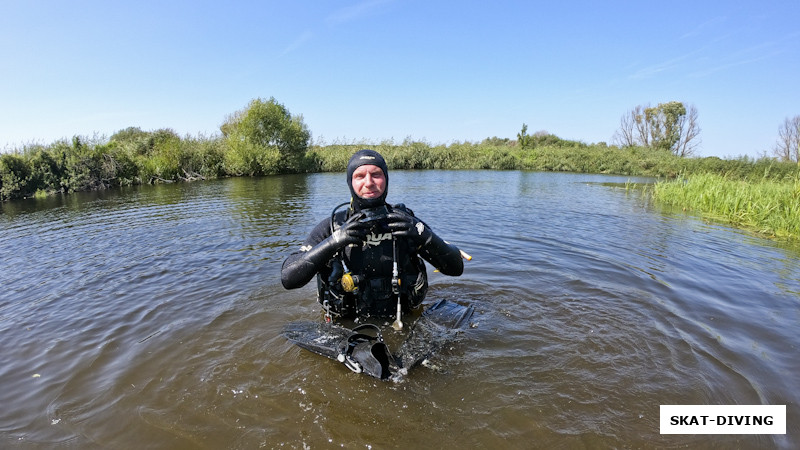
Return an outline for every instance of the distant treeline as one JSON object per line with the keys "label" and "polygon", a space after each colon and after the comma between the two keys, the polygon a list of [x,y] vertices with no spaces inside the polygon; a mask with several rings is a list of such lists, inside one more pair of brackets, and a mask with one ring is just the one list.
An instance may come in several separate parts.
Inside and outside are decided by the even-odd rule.
{"label": "distant treeline", "polygon": [[34,144],[0,155],[0,200],[5,200],[131,185],[186,181],[211,178],[334,171],[344,171],[349,157],[360,148],[370,147],[382,153],[391,169],[482,169],[581,172],[669,178],[696,173],[712,173],[735,179],[791,180],[800,177],[800,166],[768,158],[754,159],[743,157],[734,159],[678,157],[672,152],[651,147],[633,146],[620,147],[566,140],[544,132],[527,135],[525,125],[516,140],[494,137],[478,142],[457,142],[439,145],[409,140],[398,143],[394,141],[312,145],[310,132],[300,116],[292,116],[285,107],[272,99],[255,99],[244,109],[228,116],[220,128],[221,134],[212,136],[182,137],[170,129],[146,131],[133,127],[118,131],[109,138],[76,137],[46,145]]}
{"label": "distant treeline", "polygon": [[419,141],[339,144],[307,147],[299,156],[287,161],[275,147],[236,149],[226,136],[182,138],[169,129],[146,132],[133,127],[116,133],[108,140],[74,137],[71,142],[63,140],[49,145],[26,146],[21,151],[0,155],[0,198],[4,200],[123,186],[238,176],[259,176],[271,174],[344,171],[349,157],[358,149],[368,147],[383,153],[391,169],[434,169],[455,170],[474,169],[550,171],[597,173],[668,178],[697,173],[714,173],[737,179],[792,179],[800,176],[800,168],[796,164],[780,162],[768,158],[756,159],[742,157],[737,159],[703,158],[682,158],[665,151],[642,147],[619,147],[564,140],[552,135],[534,137],[535,143],[523,149],[515,140],[491,138],[478,143],[469,142],[434,145]]}
{"label": "distant treeline", "polygon": [[[487,139],[479,143],[466,142],[432,146],[423,142],[405,142],[401,144],[379,144],[370,146],[385,156],[390,167],[397,169],[438,169],[455,170],[472,169],[549,171],[608,174],[670,178],[697,173],[713,173],[736,179],[764,179],[779,180],[792,179],[800,176],[800,166],[767,158],[754,159],[745,156],[734,159],[722,159],[717,157],[689,158],[678,157],[669,152],[645,147],[620,147],[564,140],[552,135],[537,137],[538,143],[522,149],[514,140],[494,138]],[[341,171],[345,169],[349,156],[367,144],[331,145],[311,148],[308,153],[309,161],[316,171]]]}

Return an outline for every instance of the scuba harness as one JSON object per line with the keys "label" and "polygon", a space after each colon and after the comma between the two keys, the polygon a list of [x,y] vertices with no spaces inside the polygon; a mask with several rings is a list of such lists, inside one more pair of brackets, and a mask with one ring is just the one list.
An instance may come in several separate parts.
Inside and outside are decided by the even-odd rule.
{"label": "scuba harness", "polygon": [[[368,309],[376,299],[369,296],[380,296],[380,301],[385,302],[389,295],[397,301],[396,320],[393,326],[399,330],[402,326],[400,319],[403,293],[408,294],[412,308],[420,303],[427,288],[424,263],[420,261],[410,266],[400,264],[400,255],[396,238],[390,233],[373,233],[368,244],[377,245],[390,238],[392,242],[391,259],[391,282],[384,276],[371,276],[365,273],[353,273],[345,260],[345,248],[338,250],[329,263],[330,272],[326,277],[320,273],[318,277],[318,288],[326,322],[331,322],[333,316],[339,316],[351,312],[360,315],[363,309]],[[365,217],[359,220],[363,223],[378,223],[388,215],[391,208],[384,204],[377,207],[361,210]],[[351,205],[350,201],[335,206],[330,217],[330,228],[331,234],[338,228],[337,213],[343,206]],[[409,286],[405,286],[401,277],[401,265],[403,270],[417,268],[416,281],[412,278]],[[339,220],[346,219],[348,212],[340,213]],[[385,306],[379,315],[390,314]],[[419,259],[417,255],[406,255],[410,257]],[[408,273],[413,277],[414,269]],[[388,257],[385,253],[381,259]],[[348,300],[354,304],[348,305]],[[379,236],[377,241],[372,240]],[[357,263],[355,268],[360,269]],[[388,249],[383,251],[388,254]],[[398,206],[405,209],[403,205]]]}

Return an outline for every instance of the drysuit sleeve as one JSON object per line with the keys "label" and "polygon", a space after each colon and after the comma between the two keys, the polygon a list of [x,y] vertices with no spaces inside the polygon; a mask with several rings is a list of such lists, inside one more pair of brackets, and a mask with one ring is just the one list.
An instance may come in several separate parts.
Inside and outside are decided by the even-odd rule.
{"label": "drysuit sleeve", "polygon": [[359,216],[354,216],[331,234],[329,220],[323,220],[314,228],[299,250],[289,255],[282,265],[281,274],[282,285],[287,289],[293,289],[301,287],[308,283],[333,257],[337,251],[347,245],[363,242],[367,232],[367,225],[359,222]]}
{"label": "drysuit sleeve", "polygon": [[431,230],[431,239],[420,250],[420,256],[429,262],[443,274],[451,276],[460,276],[463,272],[464,266],[460,251],[456,246],[447,242],[442,239]]}

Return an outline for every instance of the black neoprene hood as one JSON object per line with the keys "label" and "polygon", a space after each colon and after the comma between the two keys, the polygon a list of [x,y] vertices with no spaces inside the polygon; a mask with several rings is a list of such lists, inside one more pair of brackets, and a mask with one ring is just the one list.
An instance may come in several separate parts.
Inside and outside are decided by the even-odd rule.
{"label": "black neoprene hood", "polygon": [[[357,152],[350,158],[347,168],[347,184],[351,193],[352,203],[354,210],[358,210],[372,208],[384,204],[388,191],[389,178],[388,173],[388,168],[384,159],[378,152],[370,149],[362,149]],[[355,192],[352,185],[352,177],[355,170],[359,167],[364,165],[373,165],[378,167],[383,171],[386,183],[384,191],[380,197],[367,199],[359,197]]]}

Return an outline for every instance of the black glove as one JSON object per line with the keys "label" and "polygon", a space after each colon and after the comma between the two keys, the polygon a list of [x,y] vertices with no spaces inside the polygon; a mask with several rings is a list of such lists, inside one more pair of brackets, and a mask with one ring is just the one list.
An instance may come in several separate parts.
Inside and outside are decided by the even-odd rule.
{"label": "black glove", "polygon": [[303,286],[326,264],[330,261],[338,250],[350,244],[357,244],[364,241],[370,225],[359,221],[363,218],[363,214],[356,214],[350,218],[329,236],[309,250],[304,252],[298,252],[291,255],[284,261],[281,272],[282,283],[287,289],[291,289]]}
{"label": "black glove", "polygon": [[342,224],[340,228],[334,231],[331,236],[318,245],[330,240],[335,251],[349,244],[357,244],[363,242],[366,238],[369,228],[369,224],[362,221],[364,217],[364,213],[358,213],[350,217],[347,221]]}
{"label": "black glove", "polygon": [[401,210],[396,209],[387,216],[388,222],[388,226],[394,236],[402,236],[408,238],[416,248],[429,244],[434,234],[429,227],[417,218]]}
{"label": "black glove", "polygon": [[432,264],[444,274],[454,276],[462,275],[463,270],[463,263],[460,252],[456,246],[448,243],[435,234],[426,224],[412,215],[400,209],[396,209],[388,215],[389,226],[394,236],[404,236],[415,246],[421,256]]}

